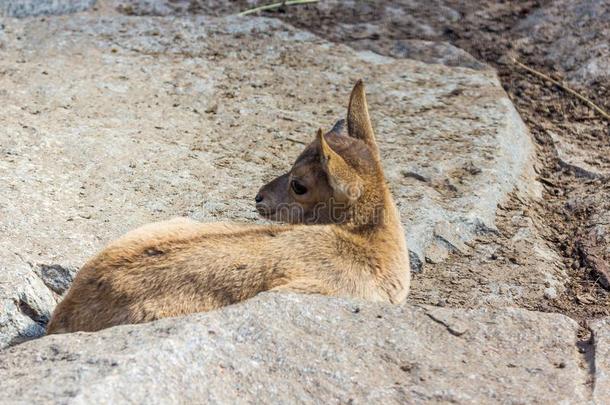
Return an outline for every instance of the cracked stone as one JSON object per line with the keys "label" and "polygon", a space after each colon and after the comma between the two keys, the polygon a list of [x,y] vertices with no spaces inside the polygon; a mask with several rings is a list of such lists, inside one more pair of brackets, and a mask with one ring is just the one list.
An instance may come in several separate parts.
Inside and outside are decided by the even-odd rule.
{"label": "cracked stone", "polygon": [[468,331],[468,325],[460,319],[459,320],[459,315],[452,311],[442,308],[436,309],[428,309],[426,313],[430,318],[442,324],[447,328],[450,333],[456,336],[460,336]]}

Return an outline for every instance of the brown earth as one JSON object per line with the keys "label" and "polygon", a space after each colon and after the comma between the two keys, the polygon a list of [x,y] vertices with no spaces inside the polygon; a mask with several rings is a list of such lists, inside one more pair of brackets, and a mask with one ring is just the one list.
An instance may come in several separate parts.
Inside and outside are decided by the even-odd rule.
{"label": "brown earth", "polygon": [[[555,38],[550,34],[525,43],[517,25],[550,2],[546,1],[501,2],[448,0],[431,2],[430,7],[417,7],[408,2],[375,0],[371,2],[327,2],[311,5],[285,7],[260,14],[278,18],[330,40],[392,56],[400,54],[401,40],[447,41],[494,67],[508,93],[536,141],[538,163],[536,169],[545,191],[540,201],[526,201],[515,194],[498,209],[498,234],[483,234],[472,248],[481,253],[468,256],[454,252],[448,260],[440,264],[428,264],[425,272],[415,275],[411,301],[455,307],[473,307],[481,304],[472,300],[471,289],[489,288],[489,278],[507,282],[498,284],[499,291],[523,297],[512,297],[517,304],[532,310],[563,313],[580,321],[610,315],[610,296],[607,275],[610,258],[610,187],[607,170],[610,165],[610,123],[586,104],[554,85],[524,70],[512,62],[511,57],[517,57],[524,64],[562,81],[566,71],[556,72],[557,67],[545,52]],[[510,285],[525,285],[522,275],[530,265],[550,265],[533,261],[530,244],[517,242],[524,223],[532,229],[539,241],[556,252],[570,278],[566,290],[556,294],[551,288],[546,301],[532,300]],[[186,12],[224,15],[254,7],[256,2],[239,0],[235,2],[174,2]],[[560,160],[551,133],[560,138],[569,140],[601,175],[592,177]],[[600,80],[589,84],[570,83],[571,87],[590,99],[606,111],[610,110],[610,83]],[[119,11],[137,14],[140,10],[129,7]],[[592,39],[581,37],[576,42],[587,44]],[[387,10],[396,10],[394,16]],[[598,25],[606,22],[595,20]]]}

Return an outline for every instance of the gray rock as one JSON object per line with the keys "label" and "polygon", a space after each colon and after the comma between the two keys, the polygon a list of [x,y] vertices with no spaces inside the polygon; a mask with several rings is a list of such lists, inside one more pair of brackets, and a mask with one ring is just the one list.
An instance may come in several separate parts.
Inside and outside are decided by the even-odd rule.
{"label": "gray rock", "polygon": [[67,268],[60,265],[50,265],[42,264],[33,269],[34,271],[41,279],[46,286],[55,293],[61,296],[67,291],[75,276],[77,269],[75,268]]}
{"label": "gray rock", "polygon": [[[328,127],[345,114],[348,93],[357,78],[364,78],[387,175],[405,225],[415,270],[421,266],[426,248],[439,240],[434,231],[437,224],[444,224],[455,233],[444,235],[458,250],[478,232],[493,229],[497,204],[515,187],[523,193],[533,192],[532,146],[528,133],[494,73],[382,56],[331,43],[272,19],[225,17],[126,17],[83,14],[7,21],[0,67],[0,123],[0,189],[0,264],[4,283],[0,287],[0,305],[11,308],[6,325],[0,328],[4,343],[36,327],[53,308],[57,294],[66,287],[65,273],[50,281],[39,271],[57,265],[64,269],[78,268],[109,241],[142,224],[182,215],[205,221],[231,220],[258,221],[252,198],[261,185],[289,167],[319,126]],[[14,303],[30,292],[39,305],[33,319],[20,313]],[[404,170],[420,173],[428,182],[403,175]]]}
{"label": "gray rock", "polygon": [[96,0],[0,0],[0,16],[23,18],[24,17],[44,15],[48,15],[67,14],[87,10],[95,4]]}
{"label": "gray rock", "polygon": [[556,299],[558,295],[556,288],[552,287],[546,287],[544,291],[544,297],[550,300]]}
{"label": "gray rock", "polygon": [[559,162],[564,167],[570,169],[578,176],[589,179],[594,179],[599,178],[610,177],[610,168],[603,167],[603,163],[577,145],[570,142],[570,140],[560,136],[552,131],[546,131],[551,136]]}
{"label": "gray rock", "polygon": [[405,58],[417,60],[427,63],[436,64],[442,64],[447,66],[464,67],[478,70],[489,69],[489,66],[477,60],[471,55],[465,51],[446,42],[437,42],[418,40],[402,40],[396,42],[390,51],[390,55],[397,58]]}
{"label": "gray rock", "polygon": [[446,221],[439,221],[436,225],[434,229],[434,236],[441,240],[441,241],[445,243],[452,249],[462,254],[466,255],[470,254],[471,249],[464,243],[461,236],[464,232],[459,229],[457,229]]}
{"label": "gray rock", "polygon": [[610,83],[610,44],[608,40],[610,36],[610,3],[606,0],[557,0],[548,3],[530,15],[517,26],[515,31],[524,35],[524,41],[517,46],[523,51],[529,51],[534,44],[543,44],[549,66],[555,66],[566,75],[570,82],[582,85],[591,85],[595,83]]}
{"label": "gray rock", "polygon": [[[56,303],[54,294],[50,291],[36,274],[31,265],[25,262],[19,257],[15,255],[11,256],[5,253],[0,253],[0,348],[39,336],[44,333],[44,328]],[[0,240],[0,246],[5,245]]]}
{"label": "gray rock", "polygon": [[441,242],[437,242],[429,245],[425,252],[425,256],[426,262],[433,263],[440,263],[447,259],[449,252],[448,248],[444,245],[446,244]]}
{"label": "gray rock", "polygon": [[589,360],[591,369],[594,373],[593,384],[593,396],[596,403],[601,404],[606,403],[610,395],[610,318],[605,318],[593,322],[589,325],[593,333],[594,354],[594,358]]}
{"label": "gray rock", "polygon": [[537,313],[517,309],[491,310],[454,310],[426,307],[380,305],[314,296],[284,295],[267,293],[244,303],[213,312],[134,326],[120,326],[92,334],[80,333],[47,337],[4,350],[0,355],[0,387],[4,403],[42,402],[79,404],[98,403],[357,403],[585,403],[592,394],[584,387],[588,373],[575,344],[579,324],[562,315]]}
{"label": "gray rock", "polygon": [[[572,83],[589,86],[598,83],[604,85],[610,80],[610,46],[607,40],[610,35],[610,3],[606,0],[558,0],[545,2],[539,6],[517,7],[503,3],[494,5],[466,2],[459,4],[450,0],[365,1],[326,0],[304,7],[291,7],[288,12],[275,14],[299,26],[307,26],[307,16],[311,16],[311,9],[315,9],[315,15],[330,23],[311,28],[323,37],[346,44],[361,50],[373,50],[382,54],[475,69],[485,69],[486,66],[464,51],[442,41],[452,37],[458,26],[479,25],[481,20],[490,20],[504,14],[507,21],[498,21],[489,26],[490,30],[500,30],[510,23],[516,13],[534,10],[514,27],[514,33],[523,37],[513,42],[514,49],[520,54],[544,53],[549,66],[556,66]],[[261,2],[238,2],[226,0],[192,0],[188,1],[156,0],[104,0],[122,13],[130,15],[183,15],[195,13],[218,16],[238,13],[256,5]],[[335,16],[342,14],[348,16],[372,15],[368,21],[357,21],[352,17],[337,20]],[[399,41],[388,41],[386,37],[401,37]]]}

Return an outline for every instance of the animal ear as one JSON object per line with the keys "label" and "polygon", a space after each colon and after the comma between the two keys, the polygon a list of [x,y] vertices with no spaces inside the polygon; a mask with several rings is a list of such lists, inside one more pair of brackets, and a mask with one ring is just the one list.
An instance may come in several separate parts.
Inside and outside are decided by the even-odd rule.
{"label": "animal ear", "polygon": [[347,118],[348,133],[351,137],[365,141],[368,144],[376,148],[376,141],[369,115],[368,110],[363,81],[362,80],[358,80],[351,93],[349,102]]}
{"label": "animal ear", "polygon": [[343,119],[341,119],[337,121],[329,132],[329,133],[333,133],[337,135],[341,135],[344,129],[345,125],[345,120]]}
{"label": "animal ear", "polygon": [[345,161],[342,157],[338,154],[328,145],[321,129],[319,129],[317,135],[320,147],[320,162],[328,178],[329,184],[333,190],[335,199],[341,202],[352,203],[358,199],[362,192],[363,181]]}

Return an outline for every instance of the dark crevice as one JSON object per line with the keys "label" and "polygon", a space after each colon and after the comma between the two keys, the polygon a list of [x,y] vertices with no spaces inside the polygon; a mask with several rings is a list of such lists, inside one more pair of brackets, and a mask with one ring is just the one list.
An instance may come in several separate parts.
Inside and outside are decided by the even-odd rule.
{"label": "dark crevice", "polygon": [[48,314],[42,314],[35,310],[26,300],[20,299],[15,303],[21,312],[23,314],[29,318],[42,327],[45,327],[49,320]]}
{"label": "dark crevice", "polygon": [[8,343],[7,347],[11,347],[22,343],[42,336],[45,332],[47,323],[49,322],[49,313],[41,313],[37,310],[24,298],[20,298],[14,302],[16,306],[22,314],[32,320],[33,322],[25,327],[25,329],[20,329],[18,335],[13,337]]}
{"label": "dark crevice", "polygon": [[426,315],[435,322],[445,327],[450,334],[454,336],[459,337],[463,335],[463,334],[468,330],[459,328],[444,320],[437,317],[433,314],[429,312],[426,312]]}

